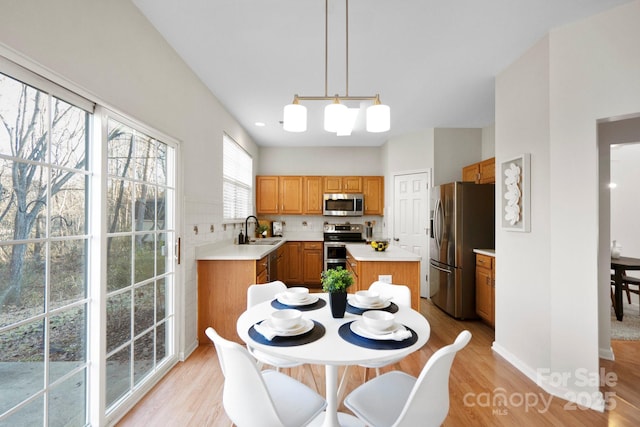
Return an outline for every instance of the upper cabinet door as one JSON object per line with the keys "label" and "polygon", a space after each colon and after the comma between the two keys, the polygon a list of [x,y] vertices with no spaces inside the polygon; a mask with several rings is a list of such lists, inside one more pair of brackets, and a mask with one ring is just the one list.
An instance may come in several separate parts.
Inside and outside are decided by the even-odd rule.
{"label": "upper cabinet door", "polygon": [[384,177],[380,176],[367,176],[362,178],[363,183],[364,209],[364,215],[383,215],[384,205]]}
{"label": "upper cabinet door", "polygon": [[280,182],[279,186],[280,192],[280,214],[303,214],[303,177],[299,176],[280,176]]}
{"label": "upper cabinet door", "polygon": [[258,215],[263,214],[275,214],[279,213],[279,176],[256,176],[256,212]]}
{"label": "upper cabinet door", "polygon": [[324,193],[362,193],[362,176],[324,176]]}
{"label": "upper cabinet door", "polygon": [[343,192],[342,176],[325,176],[323,180],[324,184],[323,189],[324,193],[339,193]]}
{"label": "upper cabinet door", "polygon": [[305,176],[303,179],[303,214],[316,215],[323,215],[323,177],[319,176]]}
{"label": "upper cabinet door", "polygon": [[343,188],[345,193],[362,193],[362,177],[358,176],[349,176],[347,177],[343,177]]}

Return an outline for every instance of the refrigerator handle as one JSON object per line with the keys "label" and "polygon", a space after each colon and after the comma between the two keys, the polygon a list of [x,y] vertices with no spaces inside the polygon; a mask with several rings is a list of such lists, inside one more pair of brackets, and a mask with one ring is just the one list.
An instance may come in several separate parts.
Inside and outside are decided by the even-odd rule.
{"label": "refrigerator handle", "polygon": [[441,225],[439,220],[440,218],[440,214],[442,207],[442,202],[438,199],[435,206],[434,213],[434,238],[436,242],[437,248],[440,249],[441,245]]}
{"label": "refrigerator handle", "polygon": [[443,272],[450,274],[452,273],[451,270],[442,268],[437,266],[432,263],[429,265],[435,269],[440,271]]}

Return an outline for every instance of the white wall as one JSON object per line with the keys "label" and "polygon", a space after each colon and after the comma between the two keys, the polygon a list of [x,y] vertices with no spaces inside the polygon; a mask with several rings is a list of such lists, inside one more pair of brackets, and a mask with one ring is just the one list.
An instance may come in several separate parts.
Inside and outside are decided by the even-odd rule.
{"label": "white wall", "polygon": [[381,156],[381,149],[377,147],[304,147],[295,148],[289,147],[260,147],[260,160],[258,166],[258,175],[337,175],[372,176],[383,175],[383,162]]}
{"label": "white wall", "polygon": [[495,156],[495,123],[486,127],[482,128],[482,148],[481,153],[483,161],[484,160]]}
{"label": "white wall", "polygon": [[[496,234],[497,271],[496,276],[496,348],[527,374],[534,375],[540,367],[569,377],[565,383],[551,383],[548,378],[541,378],[541,385],[560,396],[588,399],[593,408],[602,409],[603,402],[597,400],[599,391],[596,383],[582,384],[578,369],[597,376],[599,364],[599,330],[609,319],[609,277],[608,242],[599,238],[599,193],[597,119],[640,112],[640,2],[636,1],[554,31],[498,76],[496,84],[496,162],[522,152],[531,152],[532,199],[531,232],[521,234],[499,230]],[[518,314],[513,307],[523,308]]]}
{"label": "white wall", "polygon": [[[234,119],[182,61],[129,0],[93,1],[58,0],[54,2],[44,1],[4,2],[0,16],[0,54],[45,73],[57,82],[69,86],[82,94],[118,110],[181,141],[183,193],[179,202],[184,209],[182,241],[182,265],[178,273],[184,275],[184,304],[179,307],[179,312],[185,315],[180,334],[179,352],[189,352],[196,344],[197,291],[194,246],[205,242],[233,237],[233,230],[224,232],[221,223],[221,177],[222,135],[225,131],[257,158],[257,147]],[[199,225],[200,232],[197,236],[192,230],[194,225]],[[209,233],[209,224],[215,225],[215,233]]]}
{"label": "white wall", "polygon": [[496,117],[495,134],[496,174],[497,189],[501,188],[500,161],[509,159],[524,153],[531,153],[531,233],[504,231],[500,229],[502,200],[500,196],[496,196],[496,270],[495,347],[513,363],[531,377],[535,377],[535,368],[550,366],[550,315],[549,250],[551,242],[549,227],[549,89],[549,39],[545,38],[534,46],[526,54],[500,74],[496,80]]}
{"label": "white wall", "polygon": [[434,168],[433,179],[434,185],[438,185],[450,182],[459,181],[462,179],[462,168],[467,165],[475,163],[482,159],[482,130],[478,128],[471,129],[467,128],[454,129],[450,128],[436,128],[434,131]]}

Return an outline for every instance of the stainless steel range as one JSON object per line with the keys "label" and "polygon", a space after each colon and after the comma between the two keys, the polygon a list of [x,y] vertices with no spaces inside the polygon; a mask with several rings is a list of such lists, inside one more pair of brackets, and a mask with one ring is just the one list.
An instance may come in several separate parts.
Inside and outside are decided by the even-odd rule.
{"label": "stainless steel range", "polygon": [[363,225],[346,223],[342,224],[333,224],[325,223],[324,228],[324,271],[340,266],[346,269],[346,243],[364,243],[363,232]]}

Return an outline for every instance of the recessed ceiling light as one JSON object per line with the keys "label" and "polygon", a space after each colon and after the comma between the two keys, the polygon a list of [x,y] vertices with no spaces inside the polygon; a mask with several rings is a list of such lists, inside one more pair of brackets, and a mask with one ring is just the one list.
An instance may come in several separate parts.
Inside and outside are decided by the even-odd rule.
{"label": "recessed ceiling light", "polygon": [[263,122],[255,122],[255,126],[261,127],[265,127],[267,125]]}

